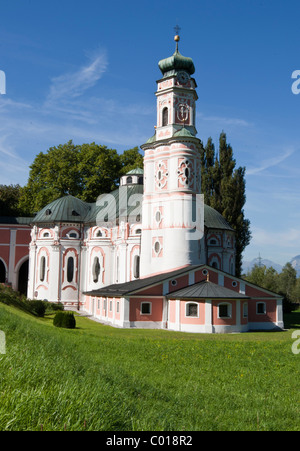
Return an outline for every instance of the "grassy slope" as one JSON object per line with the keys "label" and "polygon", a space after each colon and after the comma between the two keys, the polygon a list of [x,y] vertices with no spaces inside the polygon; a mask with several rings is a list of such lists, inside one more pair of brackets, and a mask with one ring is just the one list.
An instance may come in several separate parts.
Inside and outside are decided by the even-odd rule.
{"label": "grassy slope", "polygon": [[[40,430],[42,424],[44,430],[118,430],[187,430],[299,430],[299,356],[291,352],[291,332],[238,334],[230,335],[199,335],[162,331],[123,330],[100,325],[85,318],[77,318],[77,330],[63,330],[52,327],[52,318],[38,319],[0,303],[0,330],[5,331],[7,343],[7,355],[0,355],[0,430]],[[300,328],[299,312],[288,318],[292,327]]]}

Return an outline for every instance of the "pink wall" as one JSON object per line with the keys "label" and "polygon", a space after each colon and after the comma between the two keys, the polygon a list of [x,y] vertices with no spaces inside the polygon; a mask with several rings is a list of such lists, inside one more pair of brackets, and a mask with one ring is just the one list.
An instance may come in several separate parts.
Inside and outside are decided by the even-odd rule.
{"label": "pink wall", "polygon": [[[213,324],[214,325],[235,325],[236,323],[236,302],[234,301],[228,301],[216,300],[212,302],[213,312],[212,318]],[[218,318],[218,305],[221,303],[226,303],[231,304],[231,318]]]}
{"label": "pink wall", "polygon": [[[147,299],[148,298],[130,298],[130,321],[162,321],[163,302],[163,298],[159,298],[155,299],[151,298]],[[152,303],[152,309],[150,315],[143,315],[139,312],[141,312],[141,302],[148,302]]]}
{"label": "pink wall", "polygon": [[[194,303],[198,303],[198,309],[199,317],[186,317],[186,305],[190,302],[188,301],[181,301],[180,306],[180,322],[183,324],[194,324],[201,325],[205,324],[205,301],[203,300],[204,301],[199,301]],[[189,301],[193,303],[195,302],[193,301]]]}
{"label": "pink wall", "polygon": [[[248,304],[248,321],[251,322],[276,322],[277,319],[276,310],[277,303],[275,299],[272,299],[268,300],[251,300]],[[264,302],[266,305],[266,314],[257,314],[256,311],[256,305],[260,302]]]}

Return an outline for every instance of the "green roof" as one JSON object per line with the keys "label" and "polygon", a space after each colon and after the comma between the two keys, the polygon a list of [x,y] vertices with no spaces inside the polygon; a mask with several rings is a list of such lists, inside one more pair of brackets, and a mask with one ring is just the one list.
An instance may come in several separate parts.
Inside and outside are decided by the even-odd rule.
{"label": "green roof", "polygon": [[191,137],[195,138],[195,137],[187,128],[183,127],[181,129],[175,132],[173,136],[176,137]]}
{"label": "green roof", "polygon": [[143,169],[139,168],[136,168],[132,170],[127,173],[126,175],[143,175],[144,173]]}
{"label": "green roof", "polygon": [[106,222],[117,220],[124,215],[124,220],[126,220],[133,210],[135,217],[142,214],[142,202],[135,203],[127,208],[127,212],[123,210],[122,206],[126,207],[131,196],[136,195],[141,195],[141,201],[144,189],[143,185],[135,184],[131,185],[121,186],[116,190],[111,193],[103,195],[102,199],[100,199],[95,203],[91,205],[91,209],[89,213],[85,218],[84,222],[91,224]]}
{"label": "green roof", "polygon": [[207,205],[204,205],[204,224],[207,228],[214,229],[221,229],[225,230],[234,231],[232,228],[221,214],[217,211],[211,207]]}
{"label": "green roof", "polygon": [[30,225],[33,221],[33,217],[19,217],[3,216],[1,217],[0,218],[0,224],[7,224],[14,225],[12,224],[26,225]]}
{"label": "green roof", "polygon": [[83,222],[91,208],[91,205],[75,197],[69,195],[58,199],[52,202],[42,209],[36,216],[33,220],[33,223],[43,223],[66,222]]}
{"label": "green roof", "polygon": [[192,75],[195,71],[195,67],[192,58],[182,56],[177,49],[174,54],[167,58],[160,61],[158,65],[164,77],[176,74],[180,71],[185,71]]}
{"label": "green roof", "polygon": [[[107,195],[105,195],[95,203],[87,203],[70,195],[56,200],[45,207],[33,218],[14,218],[6,219],[1,223],[17,223],[22,224],[39,223],[76,222],[91,224],[102,222],[116,221],[124,215],[125,222],[134,210],[135,217],[142,214],[142,202],[136,202],[128,207],[128,211],[125,210],[129,200],[134,195],[141,195],[141,201],[144,187],[138,184],[136,185],[120,186],[118,189]],[[210,229],[217,229],[233,231],[233,230],[221,214],[209,206],[204,205],[204,225]],[[104,221],[107,216],[108,220]]]}

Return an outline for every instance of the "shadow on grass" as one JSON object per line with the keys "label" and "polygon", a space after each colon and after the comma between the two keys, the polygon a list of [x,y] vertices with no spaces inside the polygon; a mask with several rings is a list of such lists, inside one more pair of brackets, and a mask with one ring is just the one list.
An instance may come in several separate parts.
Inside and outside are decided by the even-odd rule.
{"label": "shadow on grass", "polygon": [[284,325],[285,329],[300,329],[300,309],[297,310],[292,312],[284,314]]}

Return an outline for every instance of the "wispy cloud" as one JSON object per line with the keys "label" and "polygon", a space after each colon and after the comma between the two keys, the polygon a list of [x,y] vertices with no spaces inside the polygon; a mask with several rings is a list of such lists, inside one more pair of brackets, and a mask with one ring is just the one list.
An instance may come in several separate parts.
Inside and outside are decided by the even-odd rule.
{"label": "wispy cloud", "polygon": [[206,116],[202,113],[198,113],[198,116],[200,120],[214,122],[222,124],[222,126],[225,125],[239,126],[248,127],[252,125],[254,125],[244,119],[227,117],[215,116]]}
{"label": "wispy cloud", "polygon": [[247,170],[247,175],[255,175],[260,173],[272,167],[278,166],[281,163],[291,156],[295,151],[295,149],[287,149],[281,154],[273,157],[269,159],[263,160],[261,162],[259,166],[255,168],[251,168]]}
{"label": "wispy cloud", "polygon": [[48,97],[46,103],[51,103],[75,98],[81,96],[88,89],[94,86],[106,71],[108,63],[106,53],[105,51],[100,51],[89,63],[89,64],[82,67],[76,72],[64,74],[58,77],[53,78]]}
{"label": "wispy cloud", "polygon": [[295,252],[295,243],[300,243],[300,229],[292,228],[287,229],[280,231],[275,231],[267,230],[253,226],[251,232],[252,230],[252,239],[253,245],[262,246],[274,246],[275,248],[286,249],[293,249]]}

